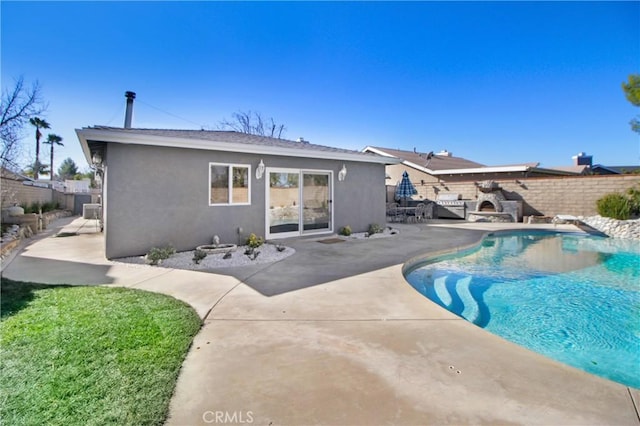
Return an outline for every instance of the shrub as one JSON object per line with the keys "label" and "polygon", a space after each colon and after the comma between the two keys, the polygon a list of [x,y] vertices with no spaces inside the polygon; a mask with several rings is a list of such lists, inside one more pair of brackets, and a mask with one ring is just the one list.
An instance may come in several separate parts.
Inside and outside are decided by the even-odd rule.
{"label": "shrub", "polygon": [[265,240],[261,237],[257,237],[254,233],[251,233],[247,239],[246,241],[246,245],[253,249],[257,248],[263,245]]}
{"label": "shrub", "polygon": [[631,204],[630,199],[619,193],[610,193],[597,200],[597,208],[598,214],[602,216],[620,220],[626,220],[630,218],[631,212]]}
{"label": "shrub", "polygon": [[35,213],[39,213],[40,207],[41,207],[39,202],[34,202],[30,204],[23,203],[21,206],[24,210],[24,213],[27,214]]}
{"label": "shrub", "polygon": [[637,186],[627,189],[627,195],[629,199],[630,203],[631,214],[636,216],[640,215],[640,185],[635,185]]}
{"label": "shrub", "polygon": [[352,234],[352,230],[351,229],[349,225],[342,227],[340,231],[340,234],[344,236],[349,236]]}
{"label": "shrub", "polygon": [[34,213],[38,214],[41,210],[43,214],[44,213],[55,210],[59,208],[59,203],[55,202],[49,202],[41,203],[36,201],[30,204],[23,203],[21,206],[24,210],[24,214],[28,214]]}
{"label": "shrub", "polygon": [[147,261],[152,265],[158,265],[163,260],[168,258],[175,253],[175,249],[170,246],[166,246],[168,247],[164,247],[158,248],[154,247],[150,250],[146,256]]}
{"label": "shrub", "polygon": [[205,258],[206,258],[207,254],[205,251],[198,249],[197,248],[194,252],[193,260],[195,264],[200,264],[201,261]]}
{"label": "shrub", "polygon": [[377,224],[373,223],[375,224],[370,224],[368,232],[370,236],[371,235],[378,233],[382,233],[384,230],[384,229],[381,225]]}

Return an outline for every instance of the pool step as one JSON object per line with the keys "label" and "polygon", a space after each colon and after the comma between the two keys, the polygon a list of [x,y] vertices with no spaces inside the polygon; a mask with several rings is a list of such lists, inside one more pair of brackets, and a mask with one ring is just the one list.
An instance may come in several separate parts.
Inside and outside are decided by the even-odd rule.
{"label": "pool step", "polygon": [[464,309],[461,314],[465,318],[469,321],[474,323],[478,320],[479,316],[479,306],[477,302],[470,291],[469,286],[471,283],[473,277],[469,276],[458,280],[456,284],[456,291],[462,302]]}
{"label": "pool step", "polygon": [[480,308],[477,302],[473,296],[469,288],[472,280],[471,276],[464,277],[452,282],[451,277],[447,275],[436,278],[433,282],[433,286],[435,294],[443,306],[455,313],[474,323],[479,319],[480,313]]}
{"label": "pool step", "polygon": [[447,288],[446,283],[448,276],[442,276],[444,277],[439,277],[435,279],[433,284],[435,292],[440,301],[447,307],[450,307],[453,301],[448,289]]}

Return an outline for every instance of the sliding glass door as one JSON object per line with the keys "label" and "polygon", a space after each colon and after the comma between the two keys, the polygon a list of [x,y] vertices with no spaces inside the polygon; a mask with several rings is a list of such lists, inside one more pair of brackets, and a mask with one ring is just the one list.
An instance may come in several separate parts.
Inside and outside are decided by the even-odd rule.
{"label": "sliding glass door", "polygon": [[302,208],[303,212],[303,231],[324,231],[332,229],[331,216],[331,207],[330,188],[329,184],[330,180],[330,175],[326,172],[303,172],[303,185],[302,190],[303,204]]}
{"label": "sliding glass door", "polygon": [[300,231],[300,197],[299,172],[290,170],[284,170],[268,171],[268,181],[267,214],[268,235],[278,235],[282,236],[299,235]]}
{"label": "sliding glass door", "polygon": [[294,169],[267,169],[267,238],[275,238],[287,237],[317,232],[331,232],[333,227],[332,220],[333,211],[331,185],[332,173],[328,171],[309,171]]}

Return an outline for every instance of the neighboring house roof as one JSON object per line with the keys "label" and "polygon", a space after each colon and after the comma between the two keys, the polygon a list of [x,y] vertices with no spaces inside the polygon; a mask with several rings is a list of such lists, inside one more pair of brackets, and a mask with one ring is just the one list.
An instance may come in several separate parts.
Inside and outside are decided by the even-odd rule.
{"label": "neighboring house roof", "polygon": [[640,170],[640,166],[636,165],[637,166],[605,166],[600,164],[596,164],[591,167],[595,175],[602,172],[613,174],[638,173]]}
{"label": "neighboring house roof", "polygon": [[33,179],[29,177],[12,171],[4,167],[0,167],[0,175],[2,178],[14,180],[19,181],[33,181]]}
{"label": "neighboring house roof", "polygon": [[548,167],[545,169],[539,169],[542,170],[548,170],[554,172],[561,172],[573,174],[586,174],[590,172],[591,168],[587,165],[572,165],[568,166],[558,166]]}
{"label": "neighboring house roof", "polygon": [[75,129],[87,160],[91,165],[93,152],[100,148],[95,143],[119,143],[182,148],[250,153],[255,154],[290,156],[308,158],[329,159],[386,164],[394,164],[401,161],[392,158],[369,153],[314,144],[305,141],[297,142],[289,140],[253,135],[231,131],[185,130],[117,128],[102,126]]}
{"label": "neighboring house roof", "polygon": [[386,155],[390,157],[400,159],[401,163],[413,168],[434,176],[438,176],[455,174],[457,175],[485,173],[529,172],[534,170],[539,173],[558,174],[580,174],[576,172],[550,169],[538,168],[539,163],[526,163],[510,165],[494,166],[486,166],[460,157],[456,157],[449,155],[426,154],[422,153],[385,148],[368,146],[362,151]]}
{"label": "neighboring house roof", "polygon": [[385,156],[389,156],[403,160],[402,163],[409,163],[416,166],[434,171],[456,169],[462,169],[484,167],[482,164],[458,157],[432,154],[431,158],[427,159],[428,154],[415,152],[368,146],[362,151],[370,152]]}

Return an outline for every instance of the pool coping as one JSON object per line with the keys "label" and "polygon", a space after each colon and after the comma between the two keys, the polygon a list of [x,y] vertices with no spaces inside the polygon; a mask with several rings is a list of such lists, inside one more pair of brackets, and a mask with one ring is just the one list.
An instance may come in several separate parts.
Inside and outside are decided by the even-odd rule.
{"label": "pool coping", "polygon": [[[210,424],[207,413],[250,414],[253,421],[262,424],[466,424],[491,423],[560,424],[640,424],[638,412],[639,391],[565,365],[523,348],[470,324],[422,296],[407,283],[401,270],[410,257],[401,250],[409,245],[416,251],[467,234],[438,229],[452,224],[403,225],[399,236],[334,245],[319,244],[311,239],[294,241],[297,254],[273,265],[263,265],[241,276],[158,268],[145,265],[121,265],[104,259],[102,234],[82,233],[69,239],[44,238],[27,245],[2,272],[6,278],[38,282],[123,286],[168,294],[192,305],[203,319],[203,327],[193,342],[181,371],[170,408],[167,425]],[[332,268],[320,268],[302,285],[265,294],[263,289],[277,286],[283,275],[290,281],[301,281],[304,268],[326,258],[333,259]],[[359,270],[350,258],[336,252],[352,247],[372,265],[379,261],[384,266]],[[470,236],[479,245],[485,233],[497,230],[491,225],[453,224],[457,229],[477,231]],[[84,229],[77,218],[60,225],[61,232]],[[518,229],[539,229],[535,226],[519,224]]]}

